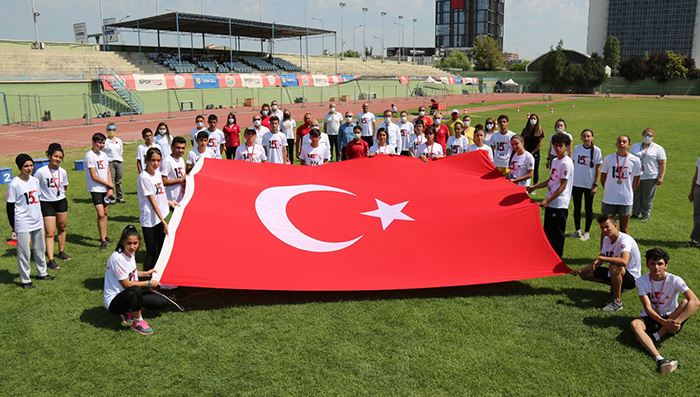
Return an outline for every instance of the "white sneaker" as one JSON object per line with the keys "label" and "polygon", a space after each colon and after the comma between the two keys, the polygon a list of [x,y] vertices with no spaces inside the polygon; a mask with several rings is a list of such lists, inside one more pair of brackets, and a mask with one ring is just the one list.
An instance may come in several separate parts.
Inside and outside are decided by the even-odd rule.
{"label": "white sneaker", "polygon": [[581,236],[581,232],[580,230],[576,230],[574,233],[569,236],[569,238],[580,238]]}
{"label": "white sneaker", "polygon": [[580,236],[580,240],[583,241],[588,241],[590,238],[589,232],[585,232]]}

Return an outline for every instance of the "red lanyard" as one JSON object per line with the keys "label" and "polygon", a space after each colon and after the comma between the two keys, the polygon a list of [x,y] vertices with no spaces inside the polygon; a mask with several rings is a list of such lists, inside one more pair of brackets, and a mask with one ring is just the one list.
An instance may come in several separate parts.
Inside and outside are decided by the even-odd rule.
{"label": "red lanyard", "polygon": [[[650,279],[649,277],[652,294],[652,297],[656,299],[655,305],[656,307],[657,313],[659,309],[659,303],[660,297],[656,297],[656,293],[653,286],[653,281],[650,276]],[[661,287],[660,293],[663,293],[663,291],[667,277],[668,276],[665,276]]]}
{"label": "red lanyard", "polygon": [[248,162],[252,162],[253,160],[253,155],[255,150],[255,146],[253,144],[252,149],[249,153],[248,148],[247,146],[246,148],[246,152],[248,155]]}
{"label": "red lanyard", "polygon": [[617,153],[616,154],[617,172],[617,179],[620,180],[622,179],[622,173],[623,175],[622,168],[623,170],[626,165],[626,161],[627,163],[628,156],[625,156],[625,161],[621,169],[619,162],[619,157]]}
{"label": "red lanyard", "polygon": [[[428,158],[432,158],[433,156],[433,151],[435,143],[433,143],[430,147],[429,153],[428,154]],[[427,147],[427,142],[426,144],[426,149]]]}
{"label": "red lanyard", "polygon": [[49,166],[49,170],[51,174],[52,178],[52,179],[56,184],[57,192],[57,196],[60,196],[60,187],[61,183],[60,178],[60,167],[57,171],[58,177],[54,177],[53,171],[52,171],[50,167]]}

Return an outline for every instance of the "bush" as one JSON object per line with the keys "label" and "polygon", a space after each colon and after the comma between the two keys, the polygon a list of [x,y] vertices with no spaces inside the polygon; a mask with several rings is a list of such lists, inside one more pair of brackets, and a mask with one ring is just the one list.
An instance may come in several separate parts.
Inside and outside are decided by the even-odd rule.
{"label": "bush", "polygon": [[466,70],[467,71],[472,70],[471,64],[467,56],[464,52],[457,50],[451,52],[447,57],[443,58],[436,62],[436,66],[439,68],[450,68]]}

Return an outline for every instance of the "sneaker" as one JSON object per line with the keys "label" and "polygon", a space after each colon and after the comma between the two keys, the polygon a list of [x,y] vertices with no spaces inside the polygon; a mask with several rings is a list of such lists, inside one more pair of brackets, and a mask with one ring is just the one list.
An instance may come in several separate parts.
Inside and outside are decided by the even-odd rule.
{"label": "sneaker", "polygon": [[589,232],[585,232],[581,235],[580,240],[583,241],[588,241],[590,239],[590,235]]}
{"label": "sneaker", "polygon": [[99,251],[106,251],[107,247],[107,243],[106,241],[102,241],[100,244],[99,249]]}
{"label": "sneaker", "polygon": [[614,299],[613,299],[611,303],[602,308],[602,311],[607,312],[615,312],[623,309],[623,305],[622,301],[618,301]]}
{"label": "sneaker", "polygon": [[695,240],[692,240],[692,239],[688,241],[685,244],[689,246],[696,246],[700,245],[700,242]]}
{"label": "sneaker", "polygon": [[133,322],[133,316],[131,312],[126,312],[120,315],[122,322],[123,325],[132,324]]}
{"label": "sneaker", "polygon": [[678,362],[674,360],[663,359],[657,361],[657,370],[662,373],[669,373],[674,371],[678,366]]}
{"label": "sneaker", "polygon": [[153,333],[153,331],[145,320],[140,320],[142,321],[134,321],[131,326],[131,328],[144,335],[148,335]]}
{"label": "sneaker", "polygon": [[121,198],[117,200],[117,203],[123,203],[121,204],[125,203],[125,200],[123,198]]}
{"label": "sneaker", "polygon": [[109,244],[116,242],[108,237],[105,237],[105,240],[104,241]]}
{"label": "sneaker", "polygon": [[55,256],[58,258],[62,260],[71,260],[71,259],[65,252],[61,251]]}
{"label": "sneaker", "polygon": [[636,220],[640,218],[640,214],[632,214],[630,218],[630,219],[634,219]]}
{"label": "sneaker", "polygon": [[567,237],[572,238],[580,238],[582,235],[580,230],[577,230],[569,236]]}
{"label": "sneaker", "polygon": [[641,221],[647,221],[651,218],[650,217],[649,215],[644,215],[642,216],[640,216],[642,217],[638,219]]}
{"label": "sneaker", "polygon": [[47,262],[47,265],[50,269],[55,270],[61,269],[61,268],[56,262],[54,259],[52,259]]}
{"label": "sneaker", "polygon": [[51,281],[56,280],[56,277],[48,275],[40,276],[36,276],[35,278],[36,280],[40,280]]}
{"label": "sneaker", "polygon": [[28,283],[23,283],[19,284],[20,287],[24,289],[32,289],[37,288],[33,285],[34,284],[30,282]]}

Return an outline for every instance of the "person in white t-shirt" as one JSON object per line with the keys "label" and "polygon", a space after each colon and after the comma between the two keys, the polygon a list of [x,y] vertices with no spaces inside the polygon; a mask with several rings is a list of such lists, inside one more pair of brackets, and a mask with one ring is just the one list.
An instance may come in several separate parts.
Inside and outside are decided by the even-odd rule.
{"label": "person in white t-shirt", "polygon": [[410,136],[409,144],[408,148],[410,157],[416,157],[417,147],[426,142],[426,138],[424,133],[425,127],[425,122],[421,119],[416,119],[413,125],[414,130],[414,134]]}
{"label": "person in white t-shirt", "polygon": [[[606,312],[613,312],[623,309],[621,294],[623,289],[628,290],[635,287],[635,280],[641,276],[641,256],[636,241],[629,235],[619,231],[614,215],[604,214],[597,218],[603,239],[599,256],[586,267],[571,271],[572,276],[579,276],[584,280],[606,284],[611,286],[612,302],[601,309]],[[610,266],[607,268],[601,265],[606,263]]]}
{"label": "person in white t-shirt", "polygon": [[[573,238],[578,238],[582,241],[586,241],[590,239],[590,230],[593,220],[593,200],[597,189],[600,176],[601,165],[603,161],[601,151],[598,147],[593,144],[594,136],[593,132],[589,129],[584,129],[581,134],[582,144],[575,147],[573,151],[574,169],[574,174],[572,196],[574,207],[575,232],[568,237]],[[585,203],[585,228],[583,232],[581,230],[581,205],[582,199]]]}
{"label": "person in white t-shirt", "polygon": [[291,111],[288,109],[283,109],[283,118],[281,119],[280,128],[282,132],[286,135],[288,156],[287,157],[290,163],[293,164],[294,156],[289,154],[290,151],[294,152],[295,144],[295,140],[297,125],[296,121],[292,117]]}
{"label": "person in white t-shirt", "polygon": [[150,148],[146,155],[146,169],[139,176],[137,180],[137,194],[140,211],[139,219],[141,224],[147,253],[144,265],[146,271],[153,269],[162,247],[165,236],[168,232],[168,226],[165,219],[169,212],[169,206],[174,207],[179,206],[177,202],[168,200],[163,182],[163,178],[160,169],[162,156],[159,148]]}
{"label": "person in white t-shirt", "polygon": [[565,241],[566,222],[568,215],[568,208],[571,196],[572,186],[571,179],[573,176],[574,167],[573,162],[570,157],[566,154],[569,150],[571,142],[568,136],[561,134],[555,134],[552,138],[552,143],[557,153],[557,157],[552,161],[549,180],[527,188],[528,193],[531,193],[537,189],[547,186],[547,194],[545,200],[539,203],[541,207],[545,208],[544,221],[544,230],[550,244],[560,258],[563,256],[563,252]]}
{"label": "person in white t-shirt", "polygon": [[278,103],[275,99],[270,102],[270,116],[277,116],[279,120],[283,120],[284,115],[283,110],[280,110],[279,107]]}
{"label": "person in white t-shirt", "polygon": [[46,154],[49,159],[49,164],[37,170],[35,176],[40,184],[40,193],[41,209],[44,223],[45,233],[46,252],[49,260],[47,264],[50,269],[60,269],[54,258],[54,237],[57,237],[59,250],[58,258],[64,260],[72,259],[65,253],[67,216],[68,204],[65,193],[69,183],[66,171],[60,167],[65,153],[59,143],[52,143],[47,150]]}
{"label": "person in white t-shirt", "polygon": [[108,206],[114,202],[113,195],[113,187],[111,175],[108,165],[108,159],[106,155],[102,150],[105,145],[106,137],[100,133],[95,133],[92,138],[92,148],[85,154],[84,161],[86,184],[86,189],[91,195],[92,201],[97,213],[97,223],[100,240],[99,251],[106,251],[107,244],[115,242],[107,236],[108,210]]}
{"label": "person in white t-shirt", "polygon": [[368,143],[370,147],[373,143],[372,139],[374,131],[376,130],[376,119],[374,114],[369,111],[369,104],[365,102],[362,106],[362,111],[357,115],[357,119],[358,125],[362,127],[362,139]]}
{"label": "person in white t-shirt", "polygon": [[693,203],[693,223],[694,225],[690,235],[690,239],[686,244],[690,246],[700,246],[700,181],[699,177],[700,171],[700,158],[697,158],[695,166],[695,172],[692,179],[690,192],[688,196],[689,201]]}
{"label": "person in white t-shirt", "polygon": [[400,122],[396,125],[398,125],[400,131],[399,140],[399,146],[401,149],[399,154],[405,156],[411,156],[410,151],[410,144],[411,138],[414,133],[414,124],[408,120],[407,111],[401,111],[400,116]]}
{"label": "person in white t-shirt", "polygon": [[139,174],[145,169],[145,158],[146,152],[154,145],[153,136],[153,131],[149,128],[144,128],[142,131],[142,138],[144,139],[144,143],[140,144],[137,148],[137,153],[136,157],[137,163],[137,170]]}
{"label": "person in white t-shirt", "polygon": [[116,199],[118,203],[125,203],[122,186],[123,170],[123,142],[120,138],[116,137],[117,128],[114,122],[109,121],[106,128],[107,138],[103,151],[108,156],[110,172],[113,178],[113,182],[115,189]]}
{"label": "person in white t-shirt", "polygon": [[262,124],[263,119],[261,115],[257,114],[253,116],[253,127],[256,131],[256,138],[255,143],[258,145],[262,145],[262,141],[264,134],[270,131],[268,127]]}
{"label": "person in white t-shirt", "polygon": [[514,183],[525,187],[530,186],[531,180],[534,174],[534,158],[531,153],[526,150],[525,151],[524,138],[520,135],[515,134],[511,140],[511,145],[514,151],[509,166],[509,174],[505,177]]}
{"label": "person in white t-shirt", "polygon": [[430,160],[435,160],[443,157],[442,145],[441,145],[435,141],[436,133],[435,127],[431,125],[427,127],[425,133],[426,141],[418,146],[416,150],[415,157],[420,158],[423,162],[427,162]]}
{"label": "person in white t-shirt", "polygon": [[170,133],[168,125],[164,122],[160,122],[156,129],[154,140],[154,146],[160,148],[162,154],[165,159],[171,154],[171,148],[173,139]]}
{"label": "person in white t-shirt", "polygon": [[226,140],[223,131],[217,128],[218,121],[218,117],[214,114],[210,114],[208,117],[208,127],[207,131],[209,134],[209,138],[208,147],[211,148],[218,157],[216,158],[221,158],[222,153],[225,153],[226,149]]}
{"label": "person in white t-shirt", "polygon": [[640,160],[635,156],[628,155],[628,151],[630,146],[630,138],[626,135],[621,135],[617,138],[616,145],[617,149],[616,153],[610,154],[604,158],[601,170],[601,184],[604,189],[604,195],[602,201],[602,214],[619,215],[620,230],[629,234],[629,222],[632,211],[633,203],[633,195],[640,183],[640,177],[642,173]]}
{"label": "person in white t-shirt", "polygon": [[384,126],[380,125],[377,132],[375,144],[369,149],[368,157],[373,157],[377,155],[387,155],[392,156],[396,154],[393,147],[388,144],[388,134]]}
{"label": "person in white t-shirt", "polygon": [[31,269],[29,264],[32,247],[37,271],[36,280],[52,280],[56,278],[47,274],[47,267],[45,259],[45,250],[44,227],[39,198],[40,186],[39,180],[32,175],[34,168],[34,160],[28,155],[23,153],[16,157],[15,162],[20,171],[19,175],[13,178],[8,186],[6,194],[6,205],[8,220],[12,229],[17,234],[17,260],[20,278],[20,287],[27,289],[35,288],[31,281],[30,274]]}
{"label": "person in white t-shirt", "polygon": [[478,150],[482,150],[487,152],[490,160],[493,164],[493,153],[491,147],[485,143],[485,132],[484,128],[481,124],[477,124],[474,128],[474,144],[468,146],[467,152],[473,152]]}
{"label": "person in white t-shirt", "polygon": [[341,113],[336,111],[336,104],[332,102],[329,105],[329,111],[324,118],[324,122],[323,131],[329,136],[331,153],[335,155],[338,160],[340,159],[340,146],[338,142],[338,135],[340,126],[343,121],[343,117]]}
{"label": "person in white t-shirt", "polygon": [[197,115],[195,119],[195,125],[196,127],[190,131],[190,139],[193,147],[197,147],[197,139],[198,133],[202,131],[206,131],[206,127],[204,125],[204,117],[201,115]]}
{"label": "person in white t-shirt", "polygon": [[301,164],[311,166],[320,166],[329,162],[331,158],[329,149],[324,145],[320,144],[321,133],[318,127],[312,127],[308,135],[310,136],[310,143],[302,147],[300,155]]}
{"label": "person in white t-shirt", "polygon": [[632,219],[638,219],[642,221],[646,221],[650,219],[650,214],[657,187],[663,183],[666,171],[666,153],[664,148],[654,142],[655,136],[655,130],[648,126],[642,133],[643,142],[639,142],[632,145],[630,149],[630,154],[640,158],[642,173],[639,186],[634,192],[633,203]]}
{"label": "person in white t-shirt", "polygon": [[[142,316],[142,309],[153,310],[162,310],[169,304],[167,298],[150,290],[160,287],[159,281],[155,280],[140,281],[140,278],[151,278],[156,269],[141,272],[137,270],[135,258],[140,243],[141,237],[137,229],[132,225],[128,225],[122,233],[116,249],[109,258],[106,265],[103,288],[103,302],[108,311],[121,316],[122,324],[129,324],[133,330],[145,335],[151,334],[154,332]],[[149,289],[143,292],[142,288]]]}
{"label": "person in white t-shirt", "polygon": [[508,129],[509,119],[506,115],[501,115],[498,117],[499,131],[493,134],[489,142],[493,151],[494,160],[494,164],[501,173],[504,176],[508,174],[508,167],[512,150],[510,143],[512,137],[516,134]]}
{"label": "person in white t-shirt", "polygon": [[286,164],[288,160],[287,143],[287,139],[285,134],[279,130],[280,120],[275,116],[271,116],[269,121],[270,123],[271,131],[267,132],[263,137],[263,148],[264,148],[269,162],[277,164]]}
{"label": "person in white t-shirt", "polygon": [[[560,118],[555,123],[554,130],[555,128],[555,133],[561,133],[567,135],[573,143],[573,136],[566,131],[566,122]],[[555,150],[552,145],[552,140],[553,134],[550,137],[550,146],[546,163],[546,168],[549,169],[551,162],[556,156]],[[572,155],[571,148],[567,153],[568,157]]]}
{"label": "person in white t-shirt", "polygon": [[187,156],[186,165],[186,171],[188,175],[193,168],[200,157],[209,158],[220,158],[216,154],[212,149],[208,147],[209,135],[207,131],[201,131],[198,135],[196,140],[197,146],[189,151]]}
{"label": "person in white t-shirt", "polygon": [[160,170],[168,199],[180,203],[184,195],[186,184],[186,164],[183,156],[186,150],[186,140],[182,137],[175,137],[172,142],[171,155],[167,157],[162,162]]}
{"label": "person in white t-shirt", "polygon": [[[677,369],[678,361],[665,359],[660,353],[655,345],[666,334],[673,336],[680,332],[685,323],[697,310],[700,305],[698,298],[681,277],[667,272],[670,257],[667,252],[660,248],[654,248],[647,251],[645,255],[647,268],[650,272],[636,279],[636,286],[643,308],[640,318],[634,319],[630,324],[632,331],[639,342],[650,355],[655,358],[658,372],[669,373]],[[678,297],[682,294],[684,298],[679,304]]]}
{"label": "person in white t-shirt", "polygon": [[243,160],[248,162],[259,163],[266,162],[268,159],[263,146],[255,143],[257,140],[256,136],[257,132],[254,127],[250,127],[245,130],[244,134],[245,144],[241,145],[237,148],[234,160]]}
{"label": "person in white t-shirt", "polygon": [[[319,143],[322,145],[327,147],[332,156],[330,140],[328,134],[321,131],[320,136]],[[310,129],[315,128],[320,129],[320,124],[318,120],[312,119],[310,122]],[[302,140],[302,146],[310,144],[311,142],[310,136],[307,133]]]}
{"label": "person in white t-shirt", "polygon": [[449,137],[447,141],[447,156],[459,154],[466,153],[467,149],[469,145],[469,140],[466,136],[462,135],[462,131],[464,127],[462,123],[454,123],[453,125],[454,135]]}

